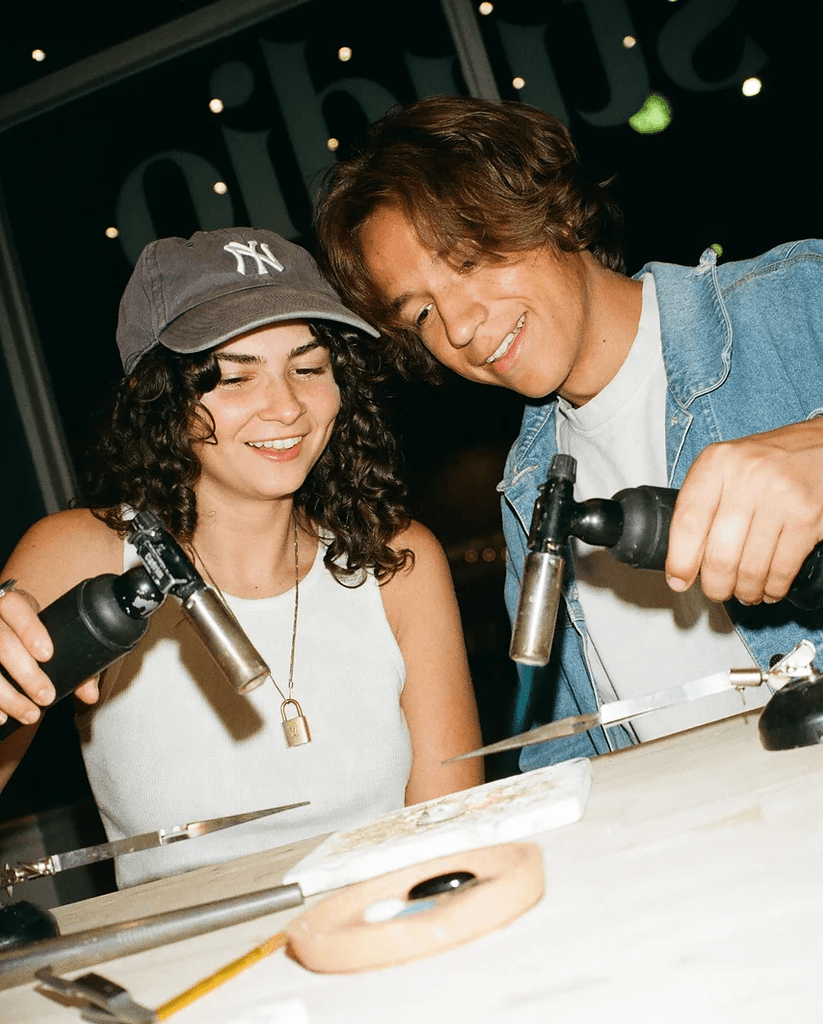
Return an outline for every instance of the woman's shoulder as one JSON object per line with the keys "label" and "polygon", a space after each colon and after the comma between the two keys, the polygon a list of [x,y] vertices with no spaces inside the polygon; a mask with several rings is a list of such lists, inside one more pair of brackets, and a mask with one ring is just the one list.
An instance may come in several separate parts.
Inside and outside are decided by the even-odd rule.
{"label": "woman's shoulder", "polygon": [[416,520],[410,520],[407,526],[396,533],[390,542],[392,549],[399,552],[405,549],[411,551],[416,558],[444,560],[446,556],[442,546],[431,530]]}
{"label": "woman's shoulder", "polygon": [[404,566],[382,585],[384,596],[398,600],[413,600],[417,594],[423,594],[432,587],[441,585],[444,580],[451,586],[451,576],[447,556],[440,542],[428,528],[418,521],[411,520],[404,529],[396,533],[389,544],[395,552],[408,551],[411,557],[407,558]]}

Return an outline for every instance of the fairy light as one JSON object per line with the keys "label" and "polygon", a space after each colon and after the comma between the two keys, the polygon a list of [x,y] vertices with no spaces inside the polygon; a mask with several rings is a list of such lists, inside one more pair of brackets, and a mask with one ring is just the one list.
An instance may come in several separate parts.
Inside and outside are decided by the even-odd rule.
{"label": "fairy light", "polygon": [[213,184],[213,190],[216,194],[221,195],[225,195],[228,191],[228,187],[226,183],[222,181],[218,181]]}
{"label": "fairy light", "polygon": [[517,76],[512,81],[512,85],[515,89],[520,90],[524,88],[526,83],[524,78]]}
{"label": "fairy light", "polygon": [[631,35],[627,35],[622,39],[622,44],[624,48],[629,49],[633,48],[637,43],[637,38]]}
{"label": "fairy light", "polygon": [[212,98],[209,103],[209,109],[212,113],[217,114],[222,113],[224,109],[224,104],[222,100],[218,98]]}
{"label": "fairy light", "polygon": [[490,14],[493,12],[494,8],[493,4],[490,2],[482,2],[478,8],[480,14],[485,16]]}
{"label": "fairy light", "polygon": [[105,229],[105,236],[110,239],[116,239],[119,235],[119,231],[115,226],[110,226]]}
{"label": "fairy light", "polygon": [[338,59],[343,62],[347,62],[351,59],[353,54],[351,47],[344,46],[339,48],[338,53]]}
{"label": "fairy light", "polygon": [[758,95],[762,88],[762,81],[758,78],[752,77],[745,80],[742,86],[743,95],[750,97]]}
{"label": "fairy light", "polygon": [[38,62],[42,62],[46,57],[45,51],[41,49],[34,49],[31,54],[32,59]]}
{"label": "fairy light", "polygon": [[327,140],[327,148],[332,152],[336,151],[339,147],[339,139],[332,137]]}

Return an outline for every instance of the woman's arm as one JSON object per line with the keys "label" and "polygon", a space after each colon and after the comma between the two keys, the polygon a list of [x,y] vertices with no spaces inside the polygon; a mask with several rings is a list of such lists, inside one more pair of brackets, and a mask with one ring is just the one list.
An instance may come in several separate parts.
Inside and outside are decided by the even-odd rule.
{"label": "woman's arm", "polygon": [[482,742],[475,697],[470,676],[460,616],[448,563],[443,549],[431,533],[419,523],[413,523],[392,542],[396,549],[409,548],[415,555],[414,565],[399,572],[382,587],[384,607],[405,661],[407,676],[400,703],[411,735],[413,758],[412,770],[406,792],[407,805],[483,783],[482,759],[477,758],[446,765],[440,764],[444,759],[477,748]]}
{"label": "woman's arm", "polygon": [[[0,580],[16,579],[15,589],[0,597],[0,664],[24,691],[23,695],[5,679],[0,676],[0,723],[11,717],[30,724],[28,728],[21,728],[0,745],[0,790],[12,774],[33,737],[41,712],[54,699],[54,686],[38,664],[48,660],[53,652],[51,640],[37,613],[81,581],[105,572],[122,573],[122,543],[116,535],[86,510],[70,510],[47,517],[34,525],[20,541],[0,575]],[[92,704],[97,697],[96,680],[90,680],[76,690],[77,696]]]}

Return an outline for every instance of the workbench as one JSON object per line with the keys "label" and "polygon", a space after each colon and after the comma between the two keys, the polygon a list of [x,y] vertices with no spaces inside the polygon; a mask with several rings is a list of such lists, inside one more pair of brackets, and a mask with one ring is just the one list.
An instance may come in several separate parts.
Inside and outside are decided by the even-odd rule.
{"label": "workbench", "polygon": [[[426,1024],[593,1021],[672,1022],[819,1022],[823,1017],[819,984],[823,946],[823,745],[770,753],[760,746],[756,715],[750,713],[593,760],[589,802],[581,821],[534,836],[544,855],[545,891],[542,901],[508,926],[445,953],[382,970],[346,975],[312,974],[279,950],[172,1017],[176,1024],[226,1024],[268,1020],[264,1008],[288,999],[300,999],[312,1024]],[[270,887],[321,840],[317,839],[59,908],[55,912],[63,933]],[[135,999],[153,1008],[268,938],[304,908],[297,908],[89,968],[124,986]],[[79,1012],[25,985],[0,993],[0,1022],[64,1024],[79,1020]],[[309,897],[308,907],[325,897]]]}

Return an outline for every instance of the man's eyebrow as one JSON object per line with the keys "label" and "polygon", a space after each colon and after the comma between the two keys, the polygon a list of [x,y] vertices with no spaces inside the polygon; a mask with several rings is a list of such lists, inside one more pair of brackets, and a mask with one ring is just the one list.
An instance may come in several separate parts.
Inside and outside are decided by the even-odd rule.
{"label": "man's eyebrow", "polygon": [[410,291],[406,291],[391,301],[388,307],[388,312],[392,315],[398,315],[401,311],[413,297],[413,293]]}

